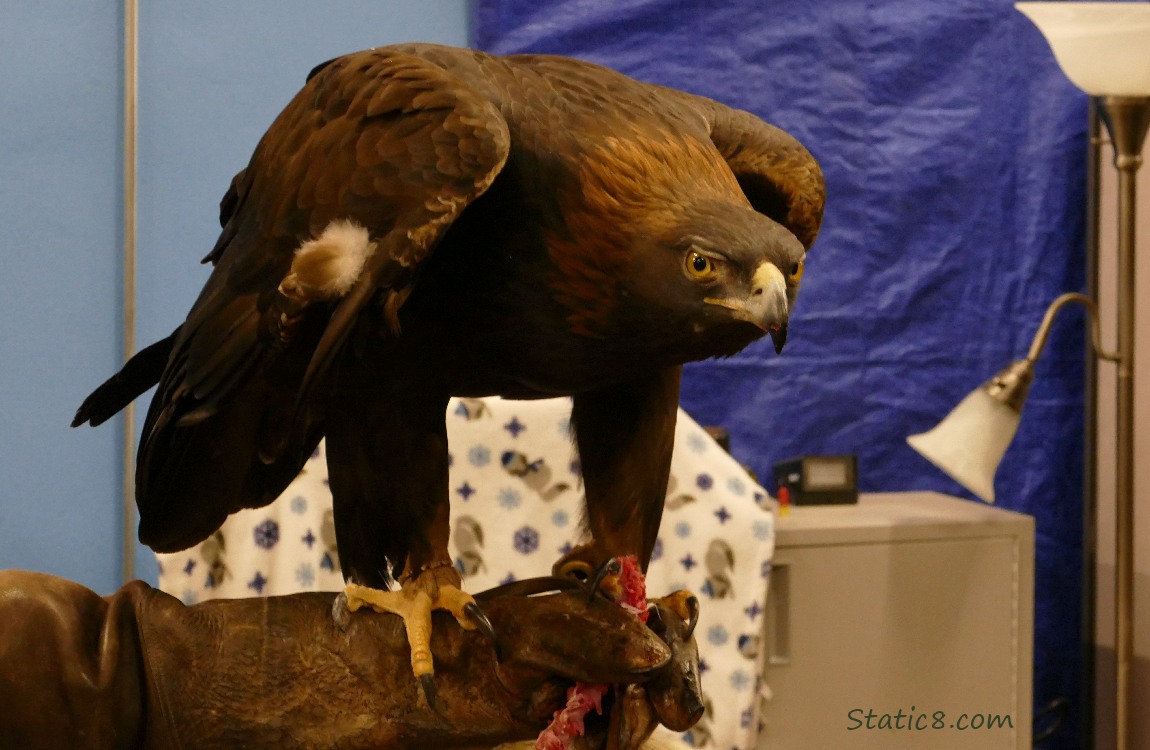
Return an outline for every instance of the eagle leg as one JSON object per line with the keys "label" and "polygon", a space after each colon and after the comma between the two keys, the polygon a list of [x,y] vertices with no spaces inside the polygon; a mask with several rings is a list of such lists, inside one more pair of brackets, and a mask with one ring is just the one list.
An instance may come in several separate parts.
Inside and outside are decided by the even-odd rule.
{"label": "eagle leg", "polygon": [[452,614],[461,627],[467,630],[480,630],[495,642],[494,628],[471,595],[461,590],[461,576],[450,562],[442,562],[422,569],[413,576],[405,574],[400,578],[401,589],[397,591],[381,590],[350,582],[346,584],[344,592],[346,609],[352,613],[366,606],[376,612],[396,614],[403,619],[410,649],[410,658],[413,674],[420,682],[429,705],[435,708],[434,668],[431,646],[432,625],[431,614],[433,610],[446,610]]}

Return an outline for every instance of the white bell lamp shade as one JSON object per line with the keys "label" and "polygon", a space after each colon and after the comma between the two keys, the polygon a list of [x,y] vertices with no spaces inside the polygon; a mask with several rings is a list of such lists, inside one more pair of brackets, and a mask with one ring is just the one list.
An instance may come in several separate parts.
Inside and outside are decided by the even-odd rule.
{"label": "white bell lamp shade", "polygon": [[1150,95],[1150,3],[1138,2],[1018,2],[1014,6],[1035,24],[1046,38],[1062,70],[1075,85],[1091,96],[1143,97]]}
{"label": "white bell lamp shade", "polygon": [[998,465],[1014,437],[1020,422],[1020,411],[1011,405],[995,397],[983,386],[968,395],[932,430],[907,437],[908,444],[924,457],[973,493],[988,503],[995,503],[994,478]]}

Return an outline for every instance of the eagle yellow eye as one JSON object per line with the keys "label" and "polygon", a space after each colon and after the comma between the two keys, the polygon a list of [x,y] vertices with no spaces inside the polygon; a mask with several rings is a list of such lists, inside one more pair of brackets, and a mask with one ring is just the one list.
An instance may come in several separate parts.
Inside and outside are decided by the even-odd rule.
{"label": "eagle yellow eye", "polygon": [[800,260],[792,264],[789,270],[788,279],[793,283],[798,283],[801,279],[804,268],[804,260]]}
{"label": "eagle yellow eye", "polygon": [[686,257],[686,270],[689,276],[696,279],[704,279],[714,275],[715,271],[714,263],[711,259],[697,251],[691,250]]}

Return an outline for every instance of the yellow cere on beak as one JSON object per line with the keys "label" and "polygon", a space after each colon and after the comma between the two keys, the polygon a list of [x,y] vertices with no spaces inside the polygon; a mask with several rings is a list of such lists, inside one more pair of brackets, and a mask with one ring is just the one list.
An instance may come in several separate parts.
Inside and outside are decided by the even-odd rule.
{"label": "yellow cere on beak", "polygon": [[786,278],[777,266],[771,262],[765,260],[756,270],[752,278],[752,289],[757,293],[767,294],[767,290],[771,289],[773,284],[783,291],[785,300]]}

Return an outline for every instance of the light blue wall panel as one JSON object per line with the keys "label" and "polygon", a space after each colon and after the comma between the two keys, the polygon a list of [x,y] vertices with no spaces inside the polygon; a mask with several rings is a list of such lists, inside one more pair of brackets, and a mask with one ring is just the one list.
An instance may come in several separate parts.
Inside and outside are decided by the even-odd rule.
{"label": "light blue wall panel", "polygon": [[71,430],[68,425],[83,396],[116,366],[119,354],[120,142],[121,17],[117,3],[44,0],[36,2],[4,2],[0,8],[0,489],[0,568],[27,568],[67,576],[102,591],[115,587],[119,568],[119,433],[115,423],[98,432]]}

